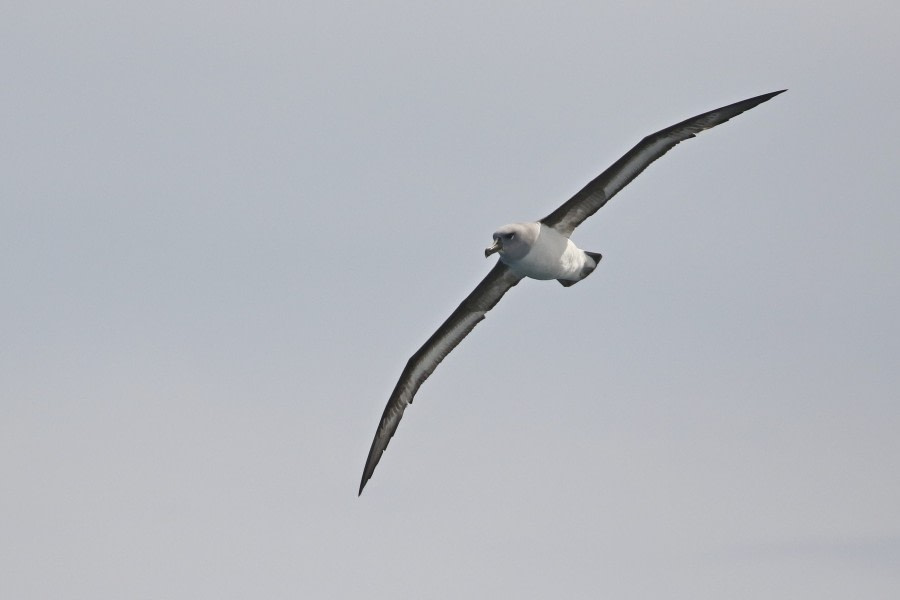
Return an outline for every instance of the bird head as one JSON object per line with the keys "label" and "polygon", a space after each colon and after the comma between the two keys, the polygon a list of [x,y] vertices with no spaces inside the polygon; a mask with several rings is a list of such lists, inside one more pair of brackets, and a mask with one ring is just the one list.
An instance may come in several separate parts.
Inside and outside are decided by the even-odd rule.
{"label": "bird head", "polygon": [[495,253],[499,253],[502,259],[520,260],[528,253],[540,230],[540,225],[536,223],[516,223],[503,226],[493,233],[493,244],[484,250],[486,258]]}

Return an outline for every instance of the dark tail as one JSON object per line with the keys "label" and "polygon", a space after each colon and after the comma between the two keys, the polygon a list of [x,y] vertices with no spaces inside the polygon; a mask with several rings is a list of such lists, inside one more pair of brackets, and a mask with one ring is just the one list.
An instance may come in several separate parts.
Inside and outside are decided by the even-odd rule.
{"label": "dark tail", "polygon": [[594,265],[586,264],[579,275],[579,279],[575,280],[569,280],[557,279],[558,282],[565,287],[569,287],[581,280],[585,278],[593,272],[603,257],[600,253],[584,251],[587,256],[592,259]]}

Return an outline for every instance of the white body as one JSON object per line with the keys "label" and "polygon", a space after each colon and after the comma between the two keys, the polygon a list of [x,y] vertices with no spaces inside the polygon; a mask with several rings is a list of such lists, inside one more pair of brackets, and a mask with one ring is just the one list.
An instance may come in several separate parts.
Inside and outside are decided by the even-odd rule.
{"label": "white body", "polygon": [[501,251],[500,258],[514,271],[524,276],[540,280],[564,279],[576,281],[580,279],[587,261],[594,262],[569,239],[553,229],[538,223],[523,224],[527,226],[535,237],[528,252],[522,257],[514,259]]}

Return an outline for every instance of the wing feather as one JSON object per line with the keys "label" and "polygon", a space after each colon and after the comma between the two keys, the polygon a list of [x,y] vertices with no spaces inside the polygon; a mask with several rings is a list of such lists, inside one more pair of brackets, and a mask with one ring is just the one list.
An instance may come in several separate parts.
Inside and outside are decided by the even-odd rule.
{"label": "wing feather", "polygon": [[418,389],[440,363],[485,316],[499,301],[505,293],[521,280],[521,276],[514,273],[499,260],[496,265],[417,352],[408,361],[386,405],[367,458],[359,490],[360,494],[373,473],[383,453],[396,430],[406,407],[411,404]]}
{"label": "wing feather", "polygon": [[567,236],[571,235],[575,228],[604,205],[616,194],[653,162],[680,143],[707,129],[715,127],[787,90],[781,90],[745,100],[701,114],[647,136],[622,157],[570,199],[540,222]]}

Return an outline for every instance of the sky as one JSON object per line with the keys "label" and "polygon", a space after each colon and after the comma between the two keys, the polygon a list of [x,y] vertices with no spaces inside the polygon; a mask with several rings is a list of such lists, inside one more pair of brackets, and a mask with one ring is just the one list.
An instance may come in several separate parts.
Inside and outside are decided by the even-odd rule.
{"label": "sky", "polygon": [[[895,2],[411,2],[11,2],[0,6],[0,282],[0,597],[25,599],[568,598],[889,599],[900,589],[900,270],[898,6]],[[497,226],[546,216],[647,134],[712,108],[785,87],[790,91],[672,150],[574,233],[575,243],[605,256],[597,271],[574,288],[527,280],[512,290],[424,384],[361,498],[356,489],[385,402],[407,360],[493,265],[482,254]]]}

